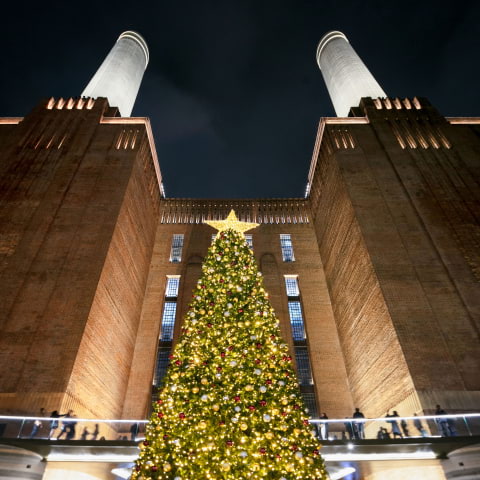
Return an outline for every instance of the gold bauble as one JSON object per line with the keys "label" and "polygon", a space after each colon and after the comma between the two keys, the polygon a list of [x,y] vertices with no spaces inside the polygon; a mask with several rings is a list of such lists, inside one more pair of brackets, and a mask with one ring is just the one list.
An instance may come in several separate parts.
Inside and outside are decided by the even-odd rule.
{"label": "gold bauble", "polygon": [[193,387],[192,389],[192,393],[196,394],[197,393],[199,392],[199,388],[197,387]]}
{"label": "gold bauble", "polygon": [[243,431],[247,430],[248,429],[248,425],[245,423],[241,423],[240,425],[240,429]]}
{"label": "gold bauble", "polygon": [[208,312],[208,315],[212,315],[213,313],[212,309],[211,311],[210,309]]}
{"label": "gold bauble", "polygon": [[200,312],[201,315],[205,315],[206,311],[203,309],[201,309]]}
{"label": "gold bauble", "polygon": [[281,400],[281,402],[283,405],[287,405],[288,403],[288,399],[285,398]]}
{"label": "gold bauble", "polygon": [[178,373],[173,373],[171,377],[171,378],[175,380],[178,379],[178,375],[179,377]]}
{"label": "gold bauble", "polygon": [[229,471],[231,467],[229,463],[227,462],[222,462],[220,465],[221,469],[226,472]]}
{"label": "gold bauble", "polygon": [[274,408],[272,411],[272,415],[278,415],[280,413],[278,409]]}
{"label": "gold bauble", "polygon": [[214,411],[218,411],[220,407],[218,406],[220,405],[214,404],[212,407],[212,408]]}
{"label": "gold bauble", "polygon": [[291,472],[294,471],[295,467],[293,464],[287,464],[286,467],[287,472]]}
{"label": "gold bauble", "polygon": [[204,377],[201,379],[201,384],[204,385],[208,384],[208,379]]}
{"label": "gold bauble", "polygon": [[300,435],[301,431],[300,429],[296,428],[294,429],[294,433],[296,436]]}
{"label": "gold bauble", "polygon": [[166,472],[170,471],[172,467],[171,464],[167,463],[166,462],[163,466],[163,470]]}
{"label": "gold bauble", "polygon": [[265,437],[270,440],[274,437],[273,433],[270,431],[265,433]]}
{"label": "gold bauble", "polygon": [[246,384],[245,390],[248,391],[252,391],[254,388],[252,385],[248,384],[247,386]]}
{"label": "gold bauble", "polygon": [[252,468],[253,471],[258,471],[260,468],[261,467],[257,464],[252,464],[251,468]]}
{"label": "gold bauble", "polygon": [[202,421],[201,422],[200,421],[198,425],[201,429],[205,429],[207,426],[206,422]]}

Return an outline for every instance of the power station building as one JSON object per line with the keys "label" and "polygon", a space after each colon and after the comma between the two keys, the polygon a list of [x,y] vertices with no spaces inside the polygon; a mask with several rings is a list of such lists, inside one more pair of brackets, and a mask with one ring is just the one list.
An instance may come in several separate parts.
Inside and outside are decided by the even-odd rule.
{"label": "power station building", "polygon": [[149,57],[147,43],[135,32],[124,32],[79,99],[50,99],[39,104],[24,118],[0,118],[0,368],[0,411],[5,414],[33,414],[42,406],[48,411],[73,409],[80,416],[90,418],[144,418],[164,372],[214,230],[203,221],[224,219],[233,207],[240,220],[261,224],[246,237],[256,257],[284,336],[292,350],[304,399],[314,417],[325,411],[331,419],[348,417],[357,406],[369,417],[378,417],[393,409],[405,415],[432,413],[437,403],[452,413],[478,410],[480,403],[480,201],[480,118],[444,118],[425,98],[388,98],[341,32],[329,32],[320,42],[316,56],[338,117],[320,119],[305,198],[224,200],[165,198],[160,167],[148,118],[129,118]]}

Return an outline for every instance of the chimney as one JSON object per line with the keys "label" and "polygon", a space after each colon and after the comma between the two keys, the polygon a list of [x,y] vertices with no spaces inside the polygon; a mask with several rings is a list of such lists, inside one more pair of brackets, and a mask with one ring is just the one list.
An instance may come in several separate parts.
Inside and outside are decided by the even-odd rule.
{"label": "chimney", "polygon": [[343,33],[338,31],[332,31],[324,35],[317,48],[316,57],[336,113],[338,117],[347,117],[351,107],[358,107],[361,97],[387,97],[385,93],[352,47]]}
{"label": "chimney", "polygon": [[149,60],[149,52],[145,40],[137,33],[133,31],[126,31],[121,34],[113,47],[82,93],[82,97],[90,97],[94,98],[103,97],[107,98],[111,106],[118,107],[121,116],[130,117],[144,72]]}

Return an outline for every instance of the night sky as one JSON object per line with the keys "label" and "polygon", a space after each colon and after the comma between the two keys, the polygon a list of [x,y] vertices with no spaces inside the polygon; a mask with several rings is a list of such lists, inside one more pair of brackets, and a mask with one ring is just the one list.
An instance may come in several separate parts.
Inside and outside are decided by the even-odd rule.
{"label": "night sky", "polygon": [[122,31],[132,29],[143,35],[150,47],[150,60],[132,116],[150,117],[167,197],[246,198],[303,197],[319,117],[335,115],[315,59],[317,41],[329,30],[342,30],[389,97],[425,96],[446,116],[480,116],[480,1],[451,1],[444,5],[437,1],[271,1],[209,1],[201,0],[141,2],[65,2],[38,2],[29,6],[21,1],[3,3],[1,21],[2,62],[0,116],[24,116],[43,98],[78,96],[103,60]]}

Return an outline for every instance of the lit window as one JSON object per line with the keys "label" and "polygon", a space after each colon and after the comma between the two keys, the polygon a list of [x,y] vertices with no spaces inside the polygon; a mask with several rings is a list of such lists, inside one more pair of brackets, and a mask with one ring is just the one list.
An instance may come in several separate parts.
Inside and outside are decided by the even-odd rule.
{"label": "lit window", "polygon": [[294,256],[293,247],[290,234],[280,234],[280,242],[282,253],[283,261],[286,262],[292,262],[295,260]]}
{"label": "lit window", "polygon": [[181,261],[181,258],[184,240],[184,235],[182,234],[174,234],[173,236],[171,248],[170,258],[170,262],[177,263]]}
{"label": "lit window", "polygon": [[176,301],[165,301],[164,308],[162,318],[161,341],[171,341],[173,338],[173,334],[175,322],[176,310],[177,305]]}
{"label": "lit window", "polygon": [[299,301],[289,301],[288,306],[293,337],[293,341],[300,341],[305,339],[305,333],[301,305]]}
{"label": "lit window", "polygon": [[178,295],[179,284],[180,280],[180,276],[168,276],[167,278],[167,282],[166,287],[165,296],[169,298],[176,298]]}
{"label": "lit window", "polygon": [[295,355],[297,366],[298,377],[300,385],[310,385],[313,383],[307,347],[305,346],[295,346]]}
{"label": "lit window", "polygon": [[285,275],[285,283],[287,295],[289,297],[299,297],[300,293],[299,292],[298,281],[298,277],[295,275]]}

